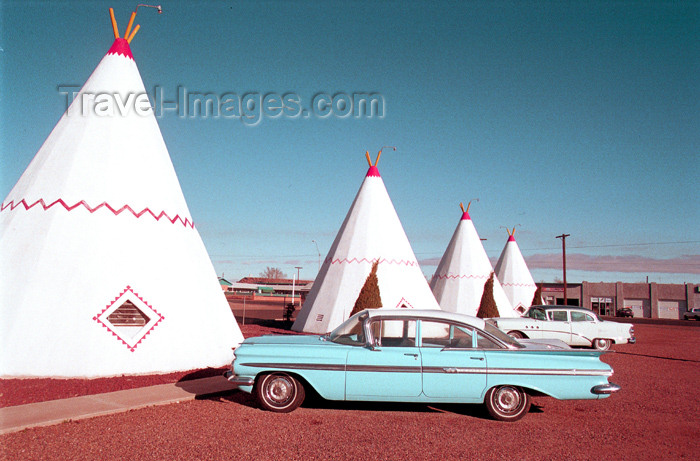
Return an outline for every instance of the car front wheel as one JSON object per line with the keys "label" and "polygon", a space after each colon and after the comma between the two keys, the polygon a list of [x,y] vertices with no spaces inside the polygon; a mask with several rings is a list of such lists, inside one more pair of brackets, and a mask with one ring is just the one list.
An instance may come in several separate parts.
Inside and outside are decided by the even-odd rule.
{"label": "car front wheel", "polygon": [[263,408],[270,411],[282,413],[291,412],[302,404],[305,397],[305,391],[303,385],[296,378],[286,373],[278,372],[265,375],[258,379],[255,386],[257,400]]}
{"label": "car front wheel", "polygon": [[610,339],[604,339],[598,338],[593,341],[593,347],[598,350],[602,351],[606,351],[610,349],[612,342]]}
{"label": "car front wheel", "polygon": [[513,338],[518,339],[524,339],[525,337],[526,336],[522,333],[518,331],[511,331],[507,334]]}
{"label": "car front wheel", "polygon": [[505,385],[491,388],[486,394],[485,403],[487,409],[490,414],[495,420],[512,422],[520,419],[528,413],[531,403],[529,395],[520,388],[513,386]]}

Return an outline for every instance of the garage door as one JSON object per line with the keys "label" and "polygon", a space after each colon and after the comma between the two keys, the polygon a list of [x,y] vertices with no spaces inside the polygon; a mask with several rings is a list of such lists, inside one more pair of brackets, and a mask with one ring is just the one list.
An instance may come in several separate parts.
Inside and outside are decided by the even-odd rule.
{"label": "garage door", "polygon": [[672,319],[679,319],[681,318],[680,314],[681,310],[685,311],[685,301],[665,301],[659,300],[658,304],[659,318]]}

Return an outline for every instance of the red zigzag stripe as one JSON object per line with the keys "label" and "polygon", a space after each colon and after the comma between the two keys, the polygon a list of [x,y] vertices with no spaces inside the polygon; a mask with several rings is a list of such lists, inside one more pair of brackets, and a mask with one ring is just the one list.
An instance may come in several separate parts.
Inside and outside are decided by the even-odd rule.
{"label": "red zigzag stripe", "polygon": [[342,259],[326,259],[326,263],[330,261],[331,264],[354,263],[368,263],[373,264],[378,261],[381,264],[387,263],[388,264],[395,264],[411,266],[417,266],[417,261],[397,260],[380,259],[374,258],[375,259],[360,258],[362,259],[355,258],[347,259],[346,257]]}
{"label": "red zigzag stripe", "polygon": [[501,285],[504,286],[524,287],[536,287],[536,285],[534,284],[515,283],[505,283],[501,282]]}
{"label": "red zigzag stripe", "polygon": [[439,279],[488,279],[488,276],[470,275],[451,275],[446,274],[442,275],[436,275],[435,277]]}
{"label": "red zigzag stripe", "polygon": [[28,210],[40,204],[45,211],[56,205],[60,205],[68,211],[72,211],[81,205],[91,213],[93,213],[102,208],[106,208],[116,216],[124,211],[128,211],[137,218],[149,213],[156,221],[160,221],[164,217],[173,224],[179,222],[186,227],[194,228],[194,223],[187,218],[183,219],[178,215],[172,218],[163,211],[157,215],[147,207],[139,212],[134,211],[128,204],[118,209],[114,208],[105,201],[94,207],[89,206],[86,202],[82,200],[71,206],[66,203],[62,199],[58,199],[48,205],[42,198],[29,205],[24,198],[18,203],[11,201],[6,204],[2,204],[0,211],[4,211],[7,208],[14,209],[21,206]]}

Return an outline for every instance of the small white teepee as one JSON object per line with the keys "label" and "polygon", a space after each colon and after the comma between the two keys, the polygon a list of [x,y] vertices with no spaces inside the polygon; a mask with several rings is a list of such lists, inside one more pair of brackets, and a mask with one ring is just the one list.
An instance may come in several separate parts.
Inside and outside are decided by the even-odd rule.
{"label": "small white teepee", "polygon": [[514,237],[515,227],[512,231],[508,230],[509,237],[497,263],[495,268],[495,272],[509,300],[514,308],[520,312],[524,312],[531,304],[537,287],[528,268],[516,241]]}
{"label": "small white teepee", "polygon": [[[461,203],[462,216],[432,279],[430,286],[441,308],[446,311],[461,313],[475,316],[479,308],[485,285],[493,269],[468,212],[469,204],[466,211]],[[513,309],[500,284],[497,276],[494,276],[494,298],[501,317],[513,317],[518,315]]]}
{"label": "small white teepee", "polygon": [[350,209],[333,243],[308,296],[293,325],[292,330],[313,333],[324,333],[330,331],[348,318],[375,261],[379,261],[377,275],[382,307],[389,308],[401,308],[440,309],[429,288],[392,203],[376,165],[379,159],[372,165],[368,152],[367,159],[370,167]]}
{"label": "small white teepee", "polygon": [[[222,292],[200,236],[195,229],[168,152],[149,102],[129,45],[138,27],[129,35],[135,12],[124,39],[120,37],[110,8],[116,39],[1,206],[0,222],[0,376],[40,376],[87,377],[168,372],[223,366],[232,360],[231,348],[242,341],[241,332]],[[117,100],[127,107],[117,108]]]}

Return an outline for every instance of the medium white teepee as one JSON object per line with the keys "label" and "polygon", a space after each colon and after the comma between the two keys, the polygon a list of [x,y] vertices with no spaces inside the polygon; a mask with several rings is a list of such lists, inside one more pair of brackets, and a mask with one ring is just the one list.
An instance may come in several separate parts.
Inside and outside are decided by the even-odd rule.
{"label": "medium white teepee", "polygon": [[[223,294],[201,238],[194,227],[163,138],[148,103],[144,87],[127,40],[119,38],[113,16],[116,40],[57,124],[4,202],[0,216],[0,376],[41,376],[86,377],[166,372],[223,366],[232,360],[232,349],[243,337]],[[113,103],[119,99],[128,106],[123,111]],[[137,94],[146,101],[139,104]]]}
{"label": "medium white teepee", "polygon": [[[485,285],[493,269],[475,228],[467,210],[461,205],[463,213],[459,223],[431,281],[430,286],[441,308],[446,311],[461,313],[475,316],[478,311]],[[493,294],[501,317],[513,317],[518,315],[513,309],[500,284],[497,275],[494,279]]]}
{"label": "medium white teepee", "polygon": [[507,242],[495,267],[495,272],[512,306],[519,311],[524,312],[531,304],[537,287],[533,279],[514,237],[515,227],[512,232],[508,230],[509,237]]}
{"label": "medium white teepee", "polygon": [[309,294],[293,325],[292,330],[313,333],[324,333],[330,331],[348,318],[375,261],[379,261],[377,275],[382,307],[389,308],[401,308],[440,309],[424,277],[377,168],[366,154],[370,167],[353,203],[333,243]]}

